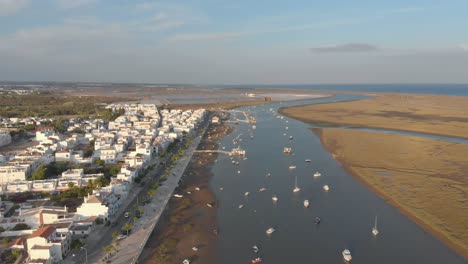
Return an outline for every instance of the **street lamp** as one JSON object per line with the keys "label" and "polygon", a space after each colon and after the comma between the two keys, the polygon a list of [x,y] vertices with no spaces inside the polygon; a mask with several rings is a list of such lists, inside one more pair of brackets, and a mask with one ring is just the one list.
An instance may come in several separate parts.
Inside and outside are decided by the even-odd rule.
{"label": "street lamp", "polygon": [[83,247],[79,248],[85,250],[85,256],[86,264],[88,263],[88,260],[87,249]]}

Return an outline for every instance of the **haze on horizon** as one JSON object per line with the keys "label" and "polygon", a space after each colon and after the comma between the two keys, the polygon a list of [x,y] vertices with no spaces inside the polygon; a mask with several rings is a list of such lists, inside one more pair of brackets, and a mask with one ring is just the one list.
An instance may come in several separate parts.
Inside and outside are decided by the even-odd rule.
{"label": "haze on horizon", "polygon": [[468,2],[464,0],[439,1],[435,0],[358,1],[325,1],[311,0],[283,1],[175,0],[171,1],[127,0],[0,0],[0,81],[49,81],[234,84],[381,83],[468,83],[468,15]]}

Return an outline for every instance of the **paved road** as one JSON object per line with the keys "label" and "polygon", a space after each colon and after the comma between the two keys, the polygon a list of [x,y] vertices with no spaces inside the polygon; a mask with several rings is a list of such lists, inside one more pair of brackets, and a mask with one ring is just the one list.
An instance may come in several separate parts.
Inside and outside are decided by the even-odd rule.
{"label": "paved road", "polygon": [[171,174],[158,190],[151,203],[144,206],[145,212],[132,231],[132,234],[127,238],[121,241],[121,244],[118,252],[111,257],[111,262],[114,263],[121,264],[136,263],[145,245],[155,226],[160,218],[181,178],[194,152],[197,148],[206,130],[207,125],[205,125],[202,132],[196,137],[188,148],[183,157],[179,159],[177,163],[172,170]]}
{"label": "paved road", "polygon": [[[112,240],[112,233],[116,231],[119,232],[123,229],[123,225],[130,220],[124,217],[124,212],[128,211],[132,212],[137,203],[142,201],[152,183],[156,182],[166,167],[159,164],[167,162],[171,155],[166,155],[165,159],[156,158],[147,166],[155,165],[153,169],[147,173],[148,176],[144,178],[144,188],[139,184],[134,184],[127,198],[111,221],[118,224],[112,227],[100,226],[93,230],[86,241],[85,250],[76,249],[71,251],[63,263],[70,264],[86,263],[86,254],[88,259],[88,263],[103,263],[105,256],[104,247],[111,244]],[[153,229],[159,217],[155,221],[154,214],[163,212],[165,205],[161,208],[162,197],[171,197],[173,190],[169,192],[168,183],[174,179],[174,176],[170,176],[166,182],[157,190],[156,194],[151,203],[143,207],[145,211],[141,218],[136,222],[131,235],[126,239],[122,241],[119,247],[119,252],[123,248],[126,241],[131,241],[133,237],[137,237],[140,242],[142,241],[141,232],[137,231],[148,228]],[[180,174],[179,179],[183,173],[194,151],[197,147],[206,130],[209,123],[205,122],[202,128],[202,132],[193,141],[182,158],[177,162],[172,171],[176,176]],[[145,243],[152,231],[142,232],[149,235],[145,239]],[[171,153],[176,153],[180,147],[178,145]],[[139,249],[138,256],[141,252],[142,248],[131,245]],[[153,222],[153,226],[148,226]]]}

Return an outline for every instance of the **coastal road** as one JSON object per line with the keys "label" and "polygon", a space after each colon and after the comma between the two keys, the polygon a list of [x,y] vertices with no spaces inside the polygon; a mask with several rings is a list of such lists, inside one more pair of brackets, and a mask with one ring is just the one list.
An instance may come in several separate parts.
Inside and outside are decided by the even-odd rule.
{"label": "coastal road", "polygon": [[166,181],[160,186],[152,200],[152,202],[144,206],[144,213],[138,221],[133,229],[131,234],[125,239],[121,241],[118,252],[111,256],[111,263],[125,264],[132,263],[136,263],[145,245],[155,226],[159,220],[181,178],[185,170],[191,159],[194,152],[197,148],[208,126],[208,122],[206,122],[201,133],[195,138],[182,157],[177,162]]}

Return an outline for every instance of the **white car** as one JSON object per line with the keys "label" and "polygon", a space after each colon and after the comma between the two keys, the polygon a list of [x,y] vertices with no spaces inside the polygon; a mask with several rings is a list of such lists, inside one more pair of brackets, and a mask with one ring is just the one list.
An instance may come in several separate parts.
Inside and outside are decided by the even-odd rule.
{"label": "white car", "polygon": [[129,217],[129,212],[125,212],[124,217],[127,218]]}
{"label": "white car", "polygon": [[116,239],[120,240],[124,239],[128,236],[124,235],[120,235],[116,237],[118,238]]}

